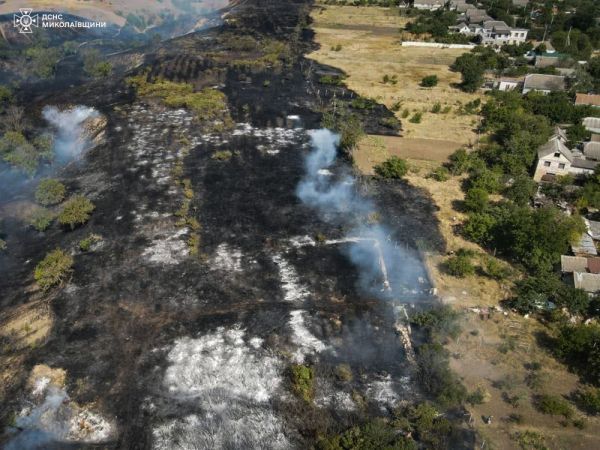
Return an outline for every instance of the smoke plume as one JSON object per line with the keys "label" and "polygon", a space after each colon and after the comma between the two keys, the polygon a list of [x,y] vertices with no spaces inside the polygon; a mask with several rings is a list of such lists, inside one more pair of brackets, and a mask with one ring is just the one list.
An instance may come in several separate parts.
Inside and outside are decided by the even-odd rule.
{"label": "smoke plume", "polygon": [[338,244],[347,249],[348,255],[360,272],[360,288],[381,298],[398,298],[401,294],[414,293],[427,286],[423,285],[427,277],[422,264],[415,252],[394,241],[391,231],[384,225],[369,223],[368,217],[376,213],[375,205],[358,194],[354,177],[343,170],[338,176],[331,171],[336,159],[339,136],[327,129],[308,131],[313,149],[305,161],[306,174],[297,187],[297,195],[306,204],[318,210],[323,219],[341,221],[350,231],[344,238],[326,241],[325,244]]}
{"label": "smoke plume", "polygon": [[42,113],[44,118],[56,129],[56,133],[54,141],[54,148],[56,159],[60,162],[66,162],[76,158],[81,154],[87,144],[85,136],[84,123],[89,119],[98,117],[99,113],[95,109],[85,106],[78,106],[62,111],[55,107],[51,106],[46,106]]}

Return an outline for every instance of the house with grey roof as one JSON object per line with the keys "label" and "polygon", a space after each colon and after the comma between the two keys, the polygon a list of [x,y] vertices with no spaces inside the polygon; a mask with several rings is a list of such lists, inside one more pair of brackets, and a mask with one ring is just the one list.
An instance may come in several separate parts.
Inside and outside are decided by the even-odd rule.
{"label": "house with grey roof", "polygon": [[473,7],[467,9],[465,13],[465,18],[468,24],[481,24],[486,21],[492,20],[485,10],[476,8],[477,7]]}
{"label": "house with grey roof", "polygon": [[490,20],[484,22],[478,34],[482,37],[482,45],[495,45],[500,46],[508,44],[517,44],[525,42],[527,38],[528,30],[522,29],[512,28],[502,21]]}
{"label": "house with grey roof", "polygon": [[566,88],[565,76],[538,74],[530,74],[525,77],[522,94],[525,94],[529,92],[534,91],[545,93],[564,91]]}
{"label": "house with grey roof", "polygon": [[588,265],[588,260],[586,257],[565,255],[561,255],[561,270],[563,273],[582,272],[586,272]]}
{"label": "house with grey roof", "polygon": [[600,118],[592,117],[588,117],[584,118],[582,123],[587,130],[594,134],[600,134]]}
{"label": "house with grey roof", "polygon": [[446,0],[414,0],[413,6],[415,9],[435,11],[444,7],[446,3]]}
{"label": "house with grey roof", "polygon": [[598,256],[597,250],[595,246],[593,238],[586,232],[582,234],[578,240],[571,245],[571,249],[573,254],[577,256]]}
{"label": "house with grey roof", "polygon": [[537,153],[538,159],[536,168],[533,179],[538,182],[543,181],[554,181],[556,177],[568,175],[580,176],[592,174],[597,165],[600,164],[600,160],[588,158],[583,153],[569,149],[566,145],[567,141],[567,137],[563,130],[557,127],[554,134],[547,143],[543,145],[539,148]]}
{"label": "house with grey roof", "polygon": [[449,4],[449,6],[451,10],[455,10],[460,13],[464,13],[468,9],[473,7],[473,5],[467,4],[465,0],[451,0]]}

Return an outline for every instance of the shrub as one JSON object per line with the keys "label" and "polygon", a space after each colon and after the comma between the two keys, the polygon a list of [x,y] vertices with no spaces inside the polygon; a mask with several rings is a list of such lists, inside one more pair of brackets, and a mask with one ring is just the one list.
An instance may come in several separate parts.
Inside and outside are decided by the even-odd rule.
{"label": "shrub", "polygon": [[39,286],[44,290],[61,283],[65,280],[72,271],[73,259],[71,256],[60,249],[56,249],[48,254],[35,268],[34,273],[34,277]]}
{"label": "shrub", "polygon": [[221,150],[223,151],[218,151],[214,153],[211,157],[211,159],[221,161],[227,161],[231,159],[233,155],[231,151],[227,150]]}
{"label": "shrub", "polygon": [[401,115],[401,117],[405,119],[406,118],[410,115],[410,110],[406,108],[407,109],[404,109]]}
{"label": "shrub", "polygon": [[409,120],[409,122],[417,124],[421,122],[422,118],[422,113],[420,112],[416,112]]}
{"label": "shrub", "polygon": [[382,419],[376,419],[362,425],[353,427],[339,434],[320,438],[316,445],[316,450],[331,450],[354,449],[358,450],[377,449],[417,450],[417,445],[411,438],[402,436],[393,425]]}
{"label": "shrub", "polygon": [[421,81],[421,86],[424,87],[433,87],[437,85],[438,83],[438,79],[437,75],[431,75],[424,77]]}
{"label": "shrub", "polygon": [[94,244],[101,241],[102,237],[96,234],[90,234],[90,235],[79,242],[79,247],[81,251],[85,252],[89,251]]}
{"label": "shrub", "polygon": [[75,196],[68,200],[65,204],[61,213],[59,214],[58,219],[59,223],[64,226],[68,226],[72,229],[79,225],[85,224],[89,220],[91,213],[95,210],[95,205],[90,200],[83,196]]}
{"label": "shrub", "polygon": [[313,369],[309,366],[299,364],[291,365],[290,374],[293,392],[305,401],[309,403],[312,401],[314,394],[314,376]]}
{"label": "shrub", "polygon": [[0,252],[2,252],[6,250],[7,249],[7,245],[5,240],[4,239],[0,239]]}
{"label": "shrub", "polygon": [[37,202],[44,206],[55,205],[63,201],[66,193],[66,188],[61,182],[55,179],[44,179],[39,183],[35,193],[35,198]]}
{"label": "shrub", "polygon": [[510,268],[506,265],[500,262],[496,259],[491,257],[487,257],[485,261],[484,272],[489,277],[497,280],[501,280],[505,279],[510,276],[511,272]]}
{"label": "shrub", "polygon": [[469,257],[465,255],[456,255],[449,258],[444,264],[444,268],[447,273],[456,277],[462,278],[469,275],[473,274],[475,269]]}
{"label": "shrub", "polygon": [[356,109],[364,110],[367,109],[374,109],[377,104],[378,103],[374,100],[369,98],[363,97],[357,97],[351,102],[351,106]]}
{"label": "shrub", "polygon": [[395,156],[393,156],[385,161],[377,165],[374,169],[376,174],[381,177],[387,179],[401,179],[405,176],[408,171],[408,166],[405,160]]}
{"label": "shrub", "polygon": [[442,108],[441,109],[441,104],[440,102],[436,102],[433,106],[431,110],[431,112],[436,114],[440,112]]}
{"label": "shrub", "polygon": [[344,77],[340,76],[324,75],[319,78],[319,82],[323,84],[331,85],[340,86],[344,84]]}
{"label": "shrub", "polygon": [[339,380],[347,382],[352,380],[353,378],[352,370],[348,364],[340,364],[336,367],[335,372],[336,376]]}
{"label": "shrub", "polygon": [[471,188],[466,192],[464,204],[465,208],[469,211],[482,213],[488,205],[488,192],[481,188]]}
{"label": "shrub", "polygon": [[40,208],[33,212],[30,218],[30,224],[38,231],[42,232],[46,230],[51,224],[55,217],[55,214],[48,210],[43,208]]}
{"label": "shrub", "polygon": [[587,389],[578,390],[575,394],[575,400],[578,406],[589,414],[596,415],[600,415],[600,389],[596,388],[585,388]]}
{"label": "shrub", "polygon": [[442,166],[440,166],[436,168],[430,173],[430,177],[439,182],[444,182],[448,180],[450,175],[449,170]]}
{"label": "shrub", "polygon": [[458,380],[449,367],[448,360],[448,353],[441,344],[422,344],[417,350],[417,379],[423,388],[426,394],[433,396],[440,405],[447,407],[458,405],[466,398],[466,390]]}
{"label": "shrub", "polygon": [[570,419],[573,415],[573,411],[571,407],[568,402],[561,397],[553,395],[544,394],[539,397],[536,402],[536,406],[540,412],[545,414],[556,415],[560,415],[566,418],[566,419]]}
{"label": "shrub", "polygon": [[487,400],[489,400],[489,393],[482,387],[478,387],[478,388],[467,396],[466,401],[473,406],[482,404]]}

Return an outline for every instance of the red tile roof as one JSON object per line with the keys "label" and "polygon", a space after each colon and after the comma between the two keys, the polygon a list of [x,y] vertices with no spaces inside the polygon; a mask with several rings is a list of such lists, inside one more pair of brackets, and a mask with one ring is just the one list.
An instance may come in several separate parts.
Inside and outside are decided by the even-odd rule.
{"label": "red tile roof", "polygon": [[595,95],[577,93],[575,103],[577,105],[585,105],[600,106],[600,95]]}
{"label": "red tile roof", "polygon": [[587,261],[588,265],[588,269],[590,273],[599,274],[600,272],[600,257],[589,257]]}

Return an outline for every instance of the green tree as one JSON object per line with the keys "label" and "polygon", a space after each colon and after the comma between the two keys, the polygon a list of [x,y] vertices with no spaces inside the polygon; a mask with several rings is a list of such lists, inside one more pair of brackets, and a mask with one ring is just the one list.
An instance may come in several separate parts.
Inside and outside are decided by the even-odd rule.
{"label": "green tree", "polygon": [[47,254],[45,258],[37,265],[34,271],[34,278],[42,290],[46,290],[65,281],[72,271],[73,259],[71,256],[60,249],[55,249],[55,250]]}
{"label": "green tree", "polygon": [[55,179],[44,179],[39,183],[35,193],[36,201],[40,204],[46,206],[58,204],[64,200],[66,193],[66,187],[59,181]]}
{"label": "green tree", "polygon": [[428,75],[430,76],[425,76],[421,81],[421,86],[426,87],[433,87],[437,86],[438,82],[438,78],[437,75]]}
{"label": "green tree", "polygon": [[72,230],[79,225],[85,224],[89,219],[91,214],[95,208],[94,204],[84,196],[75,196],[67,201],[58,217],[59,223],[64,226],[69,226]]}
{"label": "green tree", "polygon": [[401,179],[405,176],[408,171],[408,166],[405,160],[395,156],[393,156],[385,161],[377,165],[374,169],[376,174],[381,177],[387,179]]}
{"label": "green tree", "polygon": [[488,192],[481,188],[474,187],[468,190],[466,194],[464,203],[465,207],[468,211],[477,212],[483,212],[487,207],[489,203]]}

